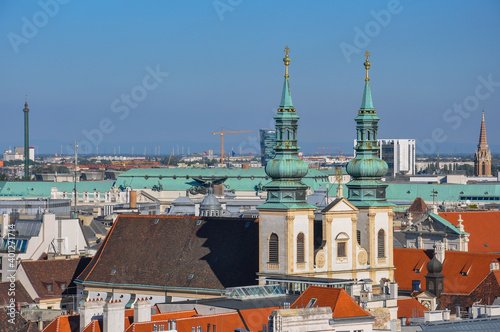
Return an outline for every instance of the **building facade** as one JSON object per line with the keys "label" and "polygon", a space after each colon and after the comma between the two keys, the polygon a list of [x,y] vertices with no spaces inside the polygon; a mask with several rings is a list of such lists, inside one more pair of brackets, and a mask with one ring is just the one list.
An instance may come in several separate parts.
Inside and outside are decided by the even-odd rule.
{"label": "building facade", "polygon": [[415,166],[416,159],[415,152],[415,139],[379,139],[378,143],[380,147],[380,153],[379,157],[387,163],[388,167],[388,171],[387,175],[391,176],[402,175],[416,175]]}
{"label": "building facade", "polygon": [[[337,198],[321,211],[322,234],[315,234],[314,221],[315,206],[308,204],[305,195],[306,186],[301,181],[308,171],[305,162],[298,158],[297,131],[298,116],[292,102],[289,84],[288,66],[290,61],[287,53],[284,59],[286,71],[281,103],[276,116],[276,156],[266,165],[266,173],[273,179],[266,187],[268,196],[266,203],[258,207],[260,213],[259,232],[259,278],[261,283],[285,279],[292,291],[300,291],[303,284],[309,282],[313,283],[332,282],[332,279],[350,281],[369,279],[376,283],[382,280],[393,280],[392,237],[392,227],[393,205],[386,200],[385,192],[386,184],[380,180],[387,172],[387,164],[378,157],[380,148],[377,143],[377,123],[379,119],[373,107],[368,75],[369,61],[364,62],[367,74],[362,105],[356,118],[358,141],[356,148],[356,157],[347,166],[347,171],[351,176],[351,180],[347,185],[349,192],[348,200],[339,194]],[[320,245],[315,244],[314,239],[320,235],[322,240]]]}
{"label": "building facade", "polygon": [[259,131],[260,135],[261,157],[261,163],[264,168],[270,160],[274,158],[275,154],[274,146],[276,145],[276,130],[260,129]]}

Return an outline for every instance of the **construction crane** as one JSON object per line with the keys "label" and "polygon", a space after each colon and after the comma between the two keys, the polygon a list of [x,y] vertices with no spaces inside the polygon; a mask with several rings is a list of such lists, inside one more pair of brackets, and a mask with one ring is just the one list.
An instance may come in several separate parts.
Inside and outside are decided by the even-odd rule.
{"label": "construction crane", "polygon": [[342,154],[342,149],[339,147],[328,147],[320,146],[322,147],[318,147],[317,149],[321,149],[321,153],[323,157],[324,155],[324,149],[334,149],[338,150],[339,154],[340,157]]}
{"label": "construction crane", "polygon": [[221,135],[221,167],[223,167],[224,163],[224,134],[244,133],[248,133],[253,131],[224,131],[222,126],[220,132],[212,132],[212,134],[217,135]]}

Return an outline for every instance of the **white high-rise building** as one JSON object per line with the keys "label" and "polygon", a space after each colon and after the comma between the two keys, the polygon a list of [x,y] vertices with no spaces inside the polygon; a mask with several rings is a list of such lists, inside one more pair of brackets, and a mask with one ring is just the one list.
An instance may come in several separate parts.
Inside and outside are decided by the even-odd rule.
{"label": "white high-rise building", "polygon": [[380,158],[384,160],[388,165],[388,175],[394,176],[399,175],[415,175],[415,139],[379,139],[378,141],[380,148]]}

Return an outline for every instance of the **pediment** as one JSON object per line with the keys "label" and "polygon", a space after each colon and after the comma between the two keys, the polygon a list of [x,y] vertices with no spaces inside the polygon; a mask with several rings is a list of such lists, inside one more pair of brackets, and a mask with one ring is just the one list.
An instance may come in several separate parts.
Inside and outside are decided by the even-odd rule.
{"label": "pediment", "polygon": [[346,199],[342,197],[343,198],[336,198],[335,200],[322,210],[322,213],[335,212],[357,212],[358,210],[357,208]]}
{"label": "pediment", "polygon": [[421,219],[415,222],[404,230],[407,231],[430,233],[438,232],[449,233],[453,234],[457,232],[457,229],[452,225],[447,225],[438,220],[431,215],[426,215]]}

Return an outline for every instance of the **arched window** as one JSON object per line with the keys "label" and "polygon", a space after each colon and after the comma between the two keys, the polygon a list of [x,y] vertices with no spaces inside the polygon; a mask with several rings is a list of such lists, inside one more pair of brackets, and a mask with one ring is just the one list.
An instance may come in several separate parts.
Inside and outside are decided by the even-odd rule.
{"label": "arched window", "polygon": [[385,231],[382,229],[380,229],[378,233],[378,258],[384,258],[385,256]]}
{"label": "arched window", "polygon": [[269,263],[278,264],[279,262],[279,239],[277,234],[273,233],[272,233],[269,238]]}
{"label": "arched window", "polygon": [[346,261],[347,257],[347,247],[349,239],[349,237],[346,233],[342,232],[337,235],[335,241],[336,239],[337,253],[337,260]]}
{"label": "arched window", "polygon": [[305,261],[304,241],[304,233],[300,232],[297,236],[297,263],[304,263]]}

